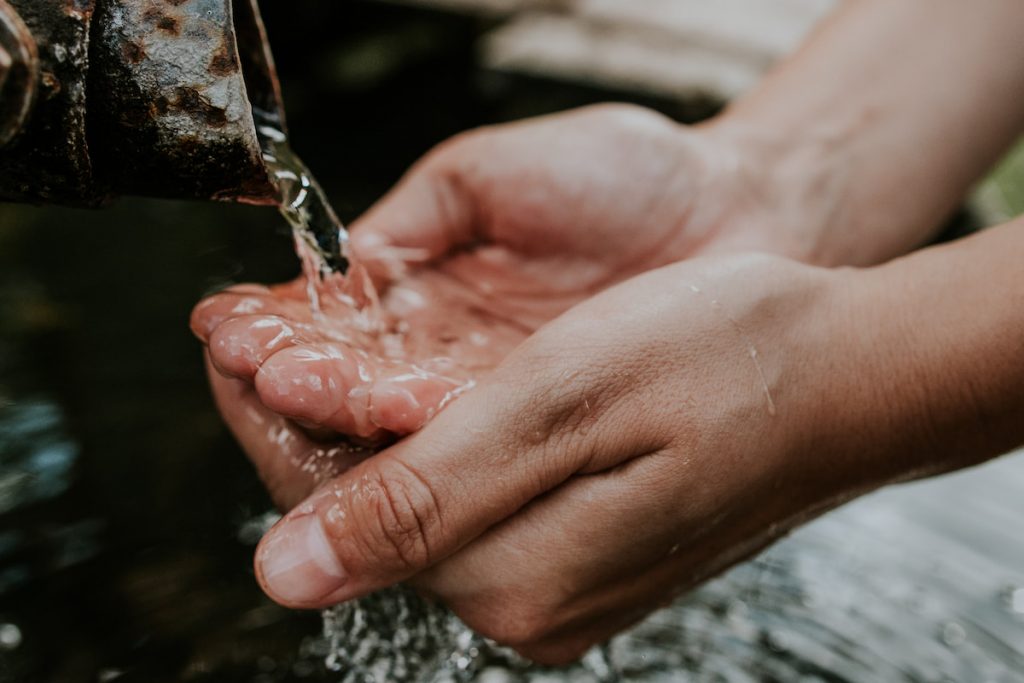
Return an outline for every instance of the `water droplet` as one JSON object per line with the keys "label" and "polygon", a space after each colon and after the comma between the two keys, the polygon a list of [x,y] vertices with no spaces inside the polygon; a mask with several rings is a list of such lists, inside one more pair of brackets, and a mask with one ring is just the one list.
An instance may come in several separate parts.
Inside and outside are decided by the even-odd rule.
{"label": "water droplet", "polygon": [[610,648],[606,645],[595,647],[587,652],[582,661],[584,669],[594,676],[599,681],[613,681],[617,680],[616,670],[612,662]]}
{"label": "water droplet", "polygon": [[770,630],[765,633],[765,643],[772,651],[780,653],[786,652],[790,649],[789,640],[789,636],[784,632],[777,630]]}
{"label": "water droplet", "polygon": [[1019,614],[1024,614],[1024,588],[1020,588],[1015,586],[1007,586],[1001,593],[1001,597],[1004,604],[1009,611]]}
{"label": "water droplet", "polygon": [[20,628],[16,625],[11,623],[0,624],[0,649],[6,650],[10,651],[16,649],[21,645],[23,637]]}
{"label": "water droplet", "polygon": [[957,648],[966,642],[967,638],[967,634],[963,626],[955,622],[948,622],[943,626],[941,636],[942,641],[950,648]]}
{"label": "water droplet", "polygon": [[737,598],[730,601],[727,608],[727,617],[731,619],[742,620],[747,618],[749,614],[749,607],[744,600]]}

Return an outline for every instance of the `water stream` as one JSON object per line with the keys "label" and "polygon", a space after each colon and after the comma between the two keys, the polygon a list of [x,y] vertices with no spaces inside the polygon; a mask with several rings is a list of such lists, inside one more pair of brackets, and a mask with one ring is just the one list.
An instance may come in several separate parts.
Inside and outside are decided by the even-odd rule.
{"label": "water stream", "polygon": [[269,125],[261,125],[259,131],[264,161],[273,182],[279,192],[279,210],[294,232],[305,275],[311,281],[327,279],[336,273],[346,274],[350,265],[348,250],[348,233],[327,198],[325,193],[308,168],[291,148],[286,135],[279,129]]}

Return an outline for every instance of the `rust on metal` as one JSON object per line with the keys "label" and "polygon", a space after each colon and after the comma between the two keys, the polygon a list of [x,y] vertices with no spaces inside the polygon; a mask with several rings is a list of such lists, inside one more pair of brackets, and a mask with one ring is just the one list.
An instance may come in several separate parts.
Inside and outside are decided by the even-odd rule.
{"label": "rust on metal", "polygon": [[35,102],[18,135],[0,150],[0,199],[42,202],[78,202],[92,194],[92,175],[85,133],[85,98],[88,57],[87,50],[92,3],[84,0],[7,0],[7,4],[20,16],[35,42],[39,69],[34,80]]}
{"label": "rust on metal", "polygon": [[36,107],[16,141],[0,151],[0,199],[96,205],[117,194],[273,203],[276,195],[263,162],[257,126],[268,123],[283,129],[280,95],[256,0],[1,0],[14,4],[39,47]]}
{"label": "rust on metal", "polygon": [[92,55],[99,68],[91,79],[90,92],[94,101],[104,98],[104,106],[92,108],[90,137],[98,167],[120,192],[183,198],[216,198],[271,203],[276,196],[265,168],[236,38],[236,23],[231,0],[193,0],[177,3],[160,0],[101,0],[97,12]]}

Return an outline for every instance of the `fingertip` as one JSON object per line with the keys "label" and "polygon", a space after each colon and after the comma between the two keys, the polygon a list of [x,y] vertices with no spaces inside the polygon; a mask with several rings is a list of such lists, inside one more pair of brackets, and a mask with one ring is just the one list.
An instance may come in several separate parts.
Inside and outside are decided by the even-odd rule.
{"label": "fingertip", "polygon": [[194,336],[203,344],[207,344],[209,340],[209,336],[223,317],[217,318],[212,310],[216,303],[215,297],[209,297],[202,300],[197,304],[193,308],[190,315],[189,326]]}
{"label": "fingertip", "polygon": [[287,607],[305,609],[326,607],[341,601],[341,594],[347,582],[347,574],[313,505],[308,502],[280,520],[263,538],[257,548],[254,560],[256,578],[263,591],[274,601]]}
{"label": "fingertip", "polygon": [[210,368],[218,374],[221,377],[227,380],[241,382],[245,382],[244,378],[239,376],[238,373],[225,367],[214,353],[210,353],[207,355]]}
{"label": "fingertip", "polygon": [[373,399],[370,403],[371,420],[381,428],[400,436],[415,432],[425,424],[428,418],[428,406],[424,406],[413,393],[407,388],[386,382],[378,382],[373,389]]}
{"label": "fingertip", "polygon": [[210,363],[218,373],[227,378],[240,380],[251,379],[257,368],[249,353],[244,353],[240,351],[236,332],[232,330],[231,321],[227,321],[217,327],[208,335],[207,344]]}
{"label": "fingertip", "polygon": [[223,374],[250,381],[263,363],[271,356],[282,349],[291,348],[303,341],[293,323],[279,316],[241,316],[224,321],[209,335],[208,344],[212,361]]}
{"label": "fingertip", "polygon": [[241,315],[253,314],[261,312],[272,312],[276,308],[273,302],[267,298],[271,290],[265,286],[245,284],[246,285],[235,285],[202,299],[192,310],[189,323],[193,333],[204,344],[208,343],[210,335],[222,323],[227,319]]}
{"label": "fingertip", "polygon": [[465,384],[452,379],[415,370],[413,372],[379,378],[372,387],[371,418],[373,422],[382,428],[397,435],[402,436],[416,432],[426,424]]}

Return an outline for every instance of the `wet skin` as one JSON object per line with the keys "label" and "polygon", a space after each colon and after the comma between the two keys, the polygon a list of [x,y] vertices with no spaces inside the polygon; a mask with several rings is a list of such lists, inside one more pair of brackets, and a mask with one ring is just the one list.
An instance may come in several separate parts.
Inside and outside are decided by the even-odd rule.
{"label": "wet skin", "polygon": [[[727,143],[635,107],[613,105],[472,133],[446,143],[418,164],[394,190],[353,227],[353,250],[379,288],[381,301],[360,317],[348,302],[322,296],[323,315],[314,317],[303,280],[269,288],[257,285],[238,286],[198,304],[191,327],[207,346],[213,390],[222,414],[251,457],[277,503],[289,510],[319,485],[359,464],[367,453],[336,446],[339,442],[381,444],[418,430],[472,383],[481,381],[536,330],[587,298],[635,275],[695,255],[772,242],[786,245],[785,235],[763,217],[772,214],[750,198],[762,196],[735,174],[735,152]],[[480,616],[484,602],[463,590],[448,601],[478,628],[501,628],[509,621],[498,615]],[[556,371],[560,358],[539,358],[517,374]],[[592,341],[581,337],[559,353],[571,357]],[[292,577],[307,585],[317,584],[307,567]],[[519,425],[523,417],[509,414],[504,421]],[[510,393],[520,378],[505,378]],[[752,399],[763,409],[762,388]],[[624,358],[647,351],[623,349]],[[357,271],[351,285],[361,290]],[[473,389],[455,403],[472,399]],[[657,299],[658,291],[637,295]],[[329,562],[315,566],[334,572]]]}
{"label": "wet skin", "polygon": [[[352,315],[352,307],[326,304],[324,319],[312,319],[300,285],[226,292],[197,307],[192,326],[208,345],[213,389],[222,413],[288,515],[266,536],[256,555],[257,578],[274,600],[293,607],[320,608],[405,580],[442,600],[471,626],[541,662],[566,662],[703,579],[731,565],[823,510],[885,483],[971,464],[1020,442],[1020,375],[1013,345],[1024,333],[1020,310],[969,283],[999,281],[1000,292],[1019,292],[1019,224],[880,268],[825,270],[774,257],[729,254],[754,248],[821,264],[871,264],[894,257],[925,237],[956,187],[964,187],[1007,131],[942,179],[942,158],[929,165],[938,190],[891,202],[891,179],[914,173],[922,155],[886,154],[903,131],[950,134],[961,121],[937,118],[933,129],[897,115],[872,124],[876,99],[837,98],[833,119],[814,107],[795,137],[763,145],[749,134],[785,129],[742,119],[792,113],[823,61],[812,53],[779,79],[781,96],[740,108],[738,116],[694,131],[633,107],[603,107],[463,135],[432,153],[353,228],[353,248],[382,291],[378,328]],[[852,3],[842,27],[889,26],[893,3]],[[856,71],[865,54],[845,52],[848,41],[823,40],[817,51]],[[919,84],[923,60],[901,70],[894,97]],[[338,444],[388,441],[405,436],[373,457]],[[948,26],[955,35],[966,10],[950,2]],[[985,37],[967,46],[985,53],[993,42]],[[996,11],[1019,16],[1019,5],[1007,2]]]}
{"label": "wet skin", "polygon": [[[596,292],[636,274],[700,253],[721,249],[724,242],[763,241],[767,232],[750,214],[767,214],[740,197],[743,189],[725,169],[734,152],[646,110],[617,104],[466,135],[444,144],[412,170],[405,180],[353,229],[353,251],[381,289],[380,304],[359,317],[351,304],[326,295],[322,316],[314,318],[302,280],[271,288],[253,285],[235,287],[200,303],[193,314],[192,329],[208,345],[210,361],[220,374],[250,384],[263,405],[284,416],[374,444],[415,431],[472,381],[483,375],[540,326]],[[554,161],[540,168],[532,162],[540,154]],[[635,175],[623,178],[619,168],[642,169]],[[508,160],[523,159],[520,169]]]}

